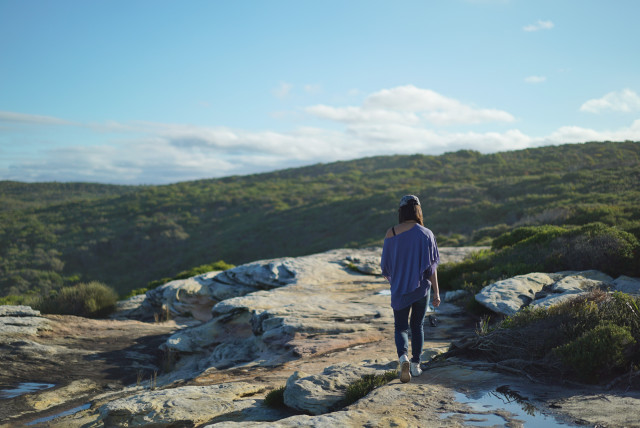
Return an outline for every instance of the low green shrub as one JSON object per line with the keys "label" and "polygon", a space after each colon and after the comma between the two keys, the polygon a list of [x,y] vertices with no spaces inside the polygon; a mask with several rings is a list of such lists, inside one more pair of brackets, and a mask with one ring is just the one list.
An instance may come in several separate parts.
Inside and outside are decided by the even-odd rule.
{"label": "low green shrub", "polygon": [[25,304],[26,297],[23,295],[7,295],[9,296],[0,297],[0,305],[21,305]]}
{"label": "low green shrub", "polygon": [[531,240],[539,242],[543,241],[547,241],[567,231],[564,227],[549,225],[544,225],[542,226],[532,226],[516,228],[512,231],[503,234],[493,240],[492,247],[495,251],[501,249]]}
{"label": "low green shrub", "polygon": [[501,323],[499,327],[512,329],[524,326],[547,317],[547,310],[540,307],[536,308],[528,306],[510,317],[506,317]]}
{"label": "low green shrub", "polygon": [[609,321],[603,321],[597,326],[574,340],[553,350],[560,357],[563,363],[574,371],[579,379],[589,382],[596,382],[616,369],[629,369],[629,362],[625,355],[630,346],[636,343],[630,331],[627,327],[617,325]]}
{"label": "low green shrub", "polygon": [[33,304],[34,308],[48,314],[57,314],[72,315],[88,317],[102,317],[107,315],[113,311],[118,300],[118,295],[114,289],[102,283],[95,281],[87,283],[80,283],[74,286],[64,287],[57,291],[52,293],[47,297],[39,299]]}

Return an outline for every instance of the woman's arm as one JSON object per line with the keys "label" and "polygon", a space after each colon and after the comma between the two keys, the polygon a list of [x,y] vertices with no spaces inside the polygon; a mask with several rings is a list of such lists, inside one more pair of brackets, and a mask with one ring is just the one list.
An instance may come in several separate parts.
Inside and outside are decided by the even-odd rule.
{"label": "woman's arm", "polygon": [[430,283],[431,281],[432,293],[432,303],[434,307],[438,307],[441,303],[439,293],[439,286],[437,276],[437,270],[435,270],[429,279]]}

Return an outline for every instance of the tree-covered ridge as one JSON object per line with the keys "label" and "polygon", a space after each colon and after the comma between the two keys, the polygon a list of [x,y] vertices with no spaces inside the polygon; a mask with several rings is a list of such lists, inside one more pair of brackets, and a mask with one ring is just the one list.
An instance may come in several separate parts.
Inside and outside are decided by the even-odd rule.
{"label": "tree-covered ridge", "polygon": [[72,201],[80,201],[111,196],[118,196],[128,192],[138,190],[137,186],[109,185],[94,183],[61,183],[57,182],[43,183],[25,183],[13,181],[0,181],[0,211],[13,210],[21,210],[27,208],[43,206],[49,204],[54,204]]}
{"label": "tree-covered ridge", "polygon": [[177,272],[221,259],[234,264],[265,258],[300,255],[347,246],[380,245],[385,230],[396,221],[396,206],[400,196],[409,192],[421,196],[426,223],[435,232],[440,245],[488,243],[495,237],[518,226],[542,224],[581,225],[598,221],[638,234],[640,214],[640,142],[610,143],[564,145],[485,155],[468,150],[436,156],[383,156],[283,170],[275,172],[145,187],[96,185],[94,191],[82,184],[71,199],[39,197],[28,196],[48,191],[28,188],[47,184],[15,184],[28,189],[23,193],[2,191],[3,205],[7,197],[25,203],[20,209],[0,210],[0,295],[33,291],[42,292],[80,281],[98,280],[116,288],[121,294],[159,278],[173,276]]}

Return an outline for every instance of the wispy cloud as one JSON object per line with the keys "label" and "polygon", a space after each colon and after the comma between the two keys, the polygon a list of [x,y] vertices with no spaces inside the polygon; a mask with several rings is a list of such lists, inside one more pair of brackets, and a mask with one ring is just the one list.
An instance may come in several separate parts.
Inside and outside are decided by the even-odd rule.
{"label": "wispy cloud", "polygon": [[546,77],[544,76],[538,76],[532,75],[534,76],[529,76],[524,79],[524,80],[526,83],[535,84],[542,83],[546,81]]}
{"label": "wispy cloud", "polygon": [[305,84],[303,88],[306,93],[311,94],[318,94],[322,92],[322,88],[321,85],[317,84]]}
{"label": "wispy cloud", "polygon": [[280,82],[278,86],[272,90],[273,95],[277,97],[278,98],[283,99],[290,95],[293,85],[289,83],[285,82]]}
{"label": "wispy cloud", "polygon": [[629,89],[624,89],[621,91],[611,92],[598,99],[591,99],[587,101],[580,107],[580,111],[595,113],[600,113],[608,110],[622,112],[629,112],[640,111],[640,96],[635,92]]}
{"label": "wispy cloud", "polygon": [[71,125],[74,123],[69,121],[53,117],[47,116],[25,114],[13,112],[4,111],[0,111],[0,123],[15,123],[22,124],[57,125]]}
{"label": "wispy cloud", "polygon": [[545,21],[539,19],[536,23],[527,25],[523,27],[523,30],[527,32],[533,32],[543,30],[549,30],[555,27],[553,22],[549,20]]}

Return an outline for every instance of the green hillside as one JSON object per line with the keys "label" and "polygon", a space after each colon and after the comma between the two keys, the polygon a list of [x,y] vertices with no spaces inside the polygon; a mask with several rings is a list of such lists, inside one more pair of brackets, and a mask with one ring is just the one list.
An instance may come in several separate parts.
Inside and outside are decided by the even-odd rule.
{"label": "green hillside", "polygon": [[396,221],[396,203],[404,193],[420,195],[427,225],[434,231],[440,245],[484,244],[517,226],[545,224],[581,225],[597,221],[640,235],[640,142],[613,143],[609,142],[556,146],[486,155],[468,150],[436,156],[382,156],[246,176],[186,182],[162,186],[118,186],[60,183],[30,184],[0,181],[0,296],[34,291],[41,293],[77,282],[98,280],[114,287],[120,294],[191,267],[219,260],[237,264],[264,258],[301,255],[346,246],[381,245],[385,230]]}

